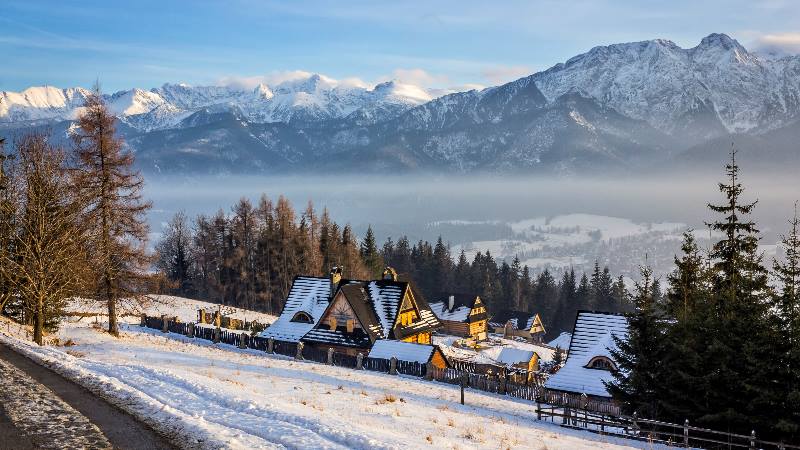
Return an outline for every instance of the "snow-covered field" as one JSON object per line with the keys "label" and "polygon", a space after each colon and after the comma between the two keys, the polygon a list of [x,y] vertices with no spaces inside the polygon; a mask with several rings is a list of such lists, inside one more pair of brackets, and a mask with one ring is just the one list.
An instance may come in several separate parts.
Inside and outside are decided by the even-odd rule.
{"label": "snow-covered field", "polygon": [[61,342],[71,339],[76,345],[68,347],[41,347],[0,334],[0,339],[133,413],[188,448],[448,448],[457,449],[480,448],[616,448],[643,444],[580,431],[563,429],[553,424],[537,421],[533,403],[468,390],[465,407],[458,404],[459,392],[456,387],[414,378],[361,371],[296,361],[251,350],[239,350],[232,347],[141,328],[136,325],[124,325],[120,339],[114,339],[91,324],[73,318],[58,332]]}
{"label": "snow-covered field", "polygon": [[[175,316],[182,322],[198,322],[198,309],[204,309],[208,312],[217,311],[217,304],[175,296],[161,295],[148,295],[140,302],[120,302],[120,315],[140,316],[141,312],[153,317],[158,317],[162,315]],[[67,312],[81,314],[97,314],[98,320],[108,313],[104,303],[89,299],[78,299],[68,305]],[[233,318],[250,321],[257,321],[264,324],[272,324],[278,317],[267,314],[225,306],[222,308],[233,312],[225,315]]]}

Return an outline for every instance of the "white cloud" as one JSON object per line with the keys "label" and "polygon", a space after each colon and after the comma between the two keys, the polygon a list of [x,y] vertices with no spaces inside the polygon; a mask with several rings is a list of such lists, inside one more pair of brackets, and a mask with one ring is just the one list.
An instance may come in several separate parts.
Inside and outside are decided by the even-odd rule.
{"label": "white cloud", "polygon": [[754,41],[752,47],[756,50],[761,52],[781,55],[794,54],[800,54],[800,33],[778,33],[776,34],[767,34],[757,37]]}
{"label": "white cloud", "polygon": [[534,73],[534,71],[531,67],[523,65],[503,66],[505,65],[497,65],[484,69],[480,74],[493,85],[497,85],[506,83]]}
{"label": "white cloud", "polygon": [[[274,87],[287,82],[301,81],[309,78],[316,73],[300,70],[293,70],[291,71],[274,71],[264,75],[248,76],[229,76],[223,77],[217,80],[216,84],[222,86],[230,86],[248,90],[253,89],[260,84],[266,84],[267,86]],[[339,80],[332,78],[322,74],[317,74],[326,82],[331,85],[337,86],[354,87],[370,87],[367,83],[356,77],[350,77]]]}
{"label": "white cloud", "polygon": [[380,78],[379,82],[394,80],[402,83],[415,85],[423,87],[437,87],[446,86],[451,83],[449,77],[445,75],[435,74],[430,73],[423,69],[419,68],[399,68],[394,70],[391,74]]}

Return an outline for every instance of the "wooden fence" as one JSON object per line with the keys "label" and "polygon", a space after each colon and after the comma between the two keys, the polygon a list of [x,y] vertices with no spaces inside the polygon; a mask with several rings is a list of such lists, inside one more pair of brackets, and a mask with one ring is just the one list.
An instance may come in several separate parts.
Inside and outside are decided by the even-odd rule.
{"label": "wooden fence", "polygon": [[[521,377],[514,377],[521,371],[495,370],[504,368],[495,365],[491,371],[482,365],[459,361],[452,363],[453,367],[441,369],[430,364],[356,356],[304,346],[300,349],[300,358],[307,361],[385,373],[397,373],[465,387],[482,391],[536,402],[536,411],[538,420],[548,420],[565,427],[586,429],[595,432],[638,440],[686,447],[800,450],[799,446],[761,440],[757,439],[755,433],[744,435],[691,426],[688,422],[676,424],[624,415],[618,405],[611,402],[563,392],[551,391],[543,387],[543,379],[534,377],[533,382],[526,372],[522,378],[523,382],[516,381]],[[298,357],[298,343],[281,341],[179,322],[166,318],[168,331],[184,335],[241,347],[253,349],[294,358]],[[143,317],[141,325],[164,331],[164,323],[161,318]]]}

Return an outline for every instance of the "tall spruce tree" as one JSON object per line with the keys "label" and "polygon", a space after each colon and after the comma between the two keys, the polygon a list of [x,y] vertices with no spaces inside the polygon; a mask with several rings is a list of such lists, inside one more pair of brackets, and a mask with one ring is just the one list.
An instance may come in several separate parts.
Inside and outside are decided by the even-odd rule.
{"label": "tall spruce tree", "polygon": [[664,340],[665,332],[665,325],[660,313],[661,308],[654,296],[652,269],[643,266],[640,270],[642,281],[636,282],[633,299],[634,311],[626,314],[628,321],[628,334],[627,339],[614,338],[617,348],[610,350],[618,370],[614,371],[614,381],[607,385],[609,391],[628,413],[638,412],[642,416],[658,419],[661,415],[659,400],[662,394],[659,390],[661,371],[666,349]]}
{"label": "tall spruce tree", "polygon": [[781,363],[783,370],[780,379],[786,390],[786,394],[781,400],[782,410],[776,426],[779,433],[790,442],[795,442],[800,434],[800,224],[797,211],[797,204],[795,204],[794,216],[790,221],[789,234],[781,236],[781,244],[785,254],[783,262],[777,259],[773,261],[773,272],[779,286],[773,297],[773,306],[776,314],[775,319],[781,339],[783,357]]}
{"label": "tall spruce tree", "polygon": [[368,277],[373,278],[381,277],[380,276],[383,270],[383,259],[377,247],[373,230],[369,225],[367,231],[361,242],[360,247],[360,255],[367,272]]}
{"label": "tall spruce tree", "polygon": [[707,334],[707,345],[704,357],[707,365],[706,386],[710,387],[707,397],[710,407],[698,419],[704,424],[720,429],[729,429],[747,432],[754,427],[763,430],[770,427],[768,409],[775,400],[771,380],[761,371],[769,366],[764,361],[774,358],[774,337],[767,316],[767,298],[770,291],[767,281],[767,272],[762,263],[762,255],[758,252],[759,232],[754,221],[748,219],[757,202],[742,202],[743,187],[739,179],[739,168],[736,162],[736,151],[732,148],[730,161],[726,166],[727,182],[719,183],[719,190],[725,195],[725,202],[718,205],[708,204],[709,208],[723,217],[707,225],[714,231],[722,233],[723,238],[714,244],[710,255],[712,262],[712,299],[714,312]]}
{"label": "tall spruce tree", "polygon": [[687,419],[694,421],[699,416],[698,411],[706,411],[710,409],[706,397],[709,387],[707,386],[705,353],[709,324],[713,316],[713,311],[709,289],[707,263],[699,248],[691,230],[684,233],[681,248],[682,254],[674,259],[676,268],[668,277],[668,288],[664,307],[665,315],[670,323],[665,340],[667,348],[660,379],[663,394],[660,401],[666,419],[675,422],[680,422]]}

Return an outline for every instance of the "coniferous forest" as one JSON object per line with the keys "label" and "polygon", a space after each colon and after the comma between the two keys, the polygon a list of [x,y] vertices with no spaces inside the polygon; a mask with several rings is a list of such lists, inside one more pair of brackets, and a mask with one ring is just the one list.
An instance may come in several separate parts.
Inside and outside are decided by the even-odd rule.
{"label": "coniferous forest", "polygon": [[685,421],[718,430],[729,430],[744,434],[758,428],[761,437],[795,443],[800,433],[800,345],[800,232],[796,208],[781,241],[786,257],[781,261],[773,261],[771,272],[759,248],[759,230],[753,216],[757,202],[745,200],[745,190],[740,181],[735,150],[726,169],[726,180],[718,184],[723,200],[708,204],[711,220],[706,224],[720,236],[708,253],[699,249],[691,232],[685,233],[681,253],[675,257],[675,269],[669,276],[665,297],[652,296],[653,276],[646,266],[632,296],[634,310],[628,314],[630,331],[627,341],[618,340],[614,356],[620,369],[608,389],[632,413],[678,423]]}

